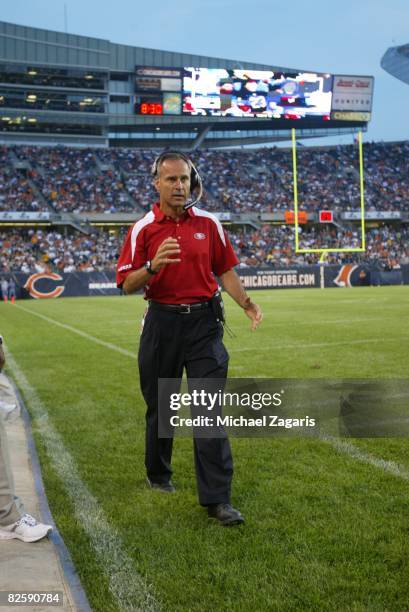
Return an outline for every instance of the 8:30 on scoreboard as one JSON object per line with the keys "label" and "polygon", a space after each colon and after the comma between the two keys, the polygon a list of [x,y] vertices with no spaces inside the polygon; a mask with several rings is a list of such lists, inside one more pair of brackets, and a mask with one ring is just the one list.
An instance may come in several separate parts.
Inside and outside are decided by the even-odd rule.
{"label": "8:30 on scoreboard", "polygon": [[163,115],[163,106],[162,101],[153,101],[150,99],[145,100],[141,100],[135,104],[135,113],[142,115]]}

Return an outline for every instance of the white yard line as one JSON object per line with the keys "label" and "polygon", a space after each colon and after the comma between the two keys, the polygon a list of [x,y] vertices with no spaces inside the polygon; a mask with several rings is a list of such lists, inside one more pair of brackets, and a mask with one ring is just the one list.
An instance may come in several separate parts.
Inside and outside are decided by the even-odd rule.
{"label": "white yard line", "polygon": [[391,474],[409,482],[409,470],[392,461],[382,459],[375,456],[362,450],[350,443],[334,437],[320,434],[319,439],[324,442],[330,444],[335,450],[348,456],[353,459],[357,460],[377,468],[389,474]]}
{"label": "white yard line", "polygon": [[[361,318],[352,318],[332,319],[320,320],[315,322],[309,321],[297,321],[297,328],[300,326],[331,325],[341,325],[345,324],[349,326],[349,325],[357,323],[370,323],[380,321],[385,321],[385,317],[381,317]],[[281,327],[286,326],[288,327],[289,323],[288,321],[282,321],[276,322],[264,319],[262,325],[261,329]]]}
{"label": "white yard line", "polygon": [[[300,350],[304,349],[328,347],[333,346],[344,346],[358,344],[366,344],[377,343],[394,342],[396,339],[378,338],[369,338],[367,339],[340,341],[332,342],[314,343],[280,344],[282,345],[272,344],[257,347],[257,350],[253,347],[241,347],[239,348],[229,347],[229,353],[250,351],[255,352],[276,350],[293,349]],[[14,306],[34,316],[36,316],[52,324],[72,332],[93,342],[132,358],[137,359],[137,353],[122,348],[112,343],[106,342],[79,329],[70,325],[66,324],[47,316],[36,312],[28,308],[15,304]]]}
{"label": "white yard line", "polygon": [[84,332],[77,328],[61,322],[39,313],[35,312],[30,309],[17,304],[13,306],[21,310],[46,321],[57,326],[67,330],[104,347],[113,350],[122,354],[129,357],[136,359],[138,353],[129,351],[120,347],[116,345],[102,340],[85,332]]}
{"label": "white yard line", "polygon": [[[374,343],[383,344],[387,342],[396,342],[396,339],[390,339],[382,337],[383,338],[373,338],[352,340],[329,342],[314,343],[280,344],[272,344],[255,347],[244,347],[236,348],[230,347],[228,352],[243,352],[248,351],[255,352],[266,351],[270,352],[277,349],[281,350],[290,349],[302,350],[304,349],[319,348],[335,346],[344,346],[364,344],[372,344]],[[402,335],[399,339],[403,339]]]}
{"label": "white yard line", "polygon": [[50,422],[48,413],[34,389],[28,381],[25,375],[11,354],[7,350],[7,360],[16,381],[23,393],[35,418],[35,428],[41,437],[53,466],[66,490],[74,509],[75,515],[81,527],[90,539],[98,561],[108,580],[110,589],[119,609],[144,612],[159,610],[159,606],[144,579],[138,574],[131,559],[126,552],[120,535],[114,526],[108,522],[97,500],[92,494],[82,480],[72,456],[66,448],[61,437]]}

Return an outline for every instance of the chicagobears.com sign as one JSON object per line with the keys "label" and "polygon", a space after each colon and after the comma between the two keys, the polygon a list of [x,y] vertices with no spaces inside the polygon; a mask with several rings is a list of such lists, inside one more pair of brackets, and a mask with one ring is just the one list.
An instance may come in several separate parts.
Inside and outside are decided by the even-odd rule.
{"label": "chicagobears.com sign", "polygon": [[63,278],[58,274],[50,272],[44,272],[40,273],[36,273],[28,277],[28,278],[23,287],[28,292],[30,296],[36,299],[44,299],[57,298],[63,294],[65,288],[63,282]]}
{"label": "chicagobears.com sign", "polygon": [[239,269],[238,273],[243,284],[246,289],[262,289],[293,288],[319,287],[319,266],[301,267],[276,270],[269,270],[245,268]]}

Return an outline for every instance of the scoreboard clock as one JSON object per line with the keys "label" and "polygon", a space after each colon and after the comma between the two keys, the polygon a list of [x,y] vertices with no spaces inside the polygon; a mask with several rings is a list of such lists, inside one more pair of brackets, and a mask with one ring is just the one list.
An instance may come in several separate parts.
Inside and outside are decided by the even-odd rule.
{"label": "scoreboard clock", "polygon": [[143,115],[163,115],[163,106],[162,101],[154,101],[147,99],[148,100],[143,100],[136,105],[136,113]]}

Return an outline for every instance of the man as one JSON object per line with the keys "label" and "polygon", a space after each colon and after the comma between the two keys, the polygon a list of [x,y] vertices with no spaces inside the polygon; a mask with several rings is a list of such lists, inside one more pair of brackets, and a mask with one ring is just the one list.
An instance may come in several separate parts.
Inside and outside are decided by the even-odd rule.
{"label": "man", "polygon": [[[127,295],[145,287],[145,299],[149,299],[149,308],[145,317],[139,352],[139,366],[141,389],[147,404],[145,462],[149,484],[154,489],[165,492],[174,492],[171,476],[172,438],[158,438],[158,378],[181,379],[185,367],[188,379],[227,379],[228,355],[222,341],[223,330],[211,307],[213,298],[218,288],[214,275],[218,276],[226,291],[243,309],[251,321],[252,330],[256,329],[262,318],[261,310],[246,294],[233,267],[238,264],[238,260],[220,223],[214,215],[186,203],[190,195],[197,190],[201,193],[201,180],[190,159],[180,152],[166,152],[159,156],[153,166],[154,185],[159,194],[159,200],[147,214],[130,229],[118,263],[117,284]],[[229,504],[233,467],[229,442],[226,436],[221,438],[194,439],[194,455],[200,504],[208,508],[208,515],[226,526],[244,523],[242,515]]]}
{"label": "man", "polygon": [[8,282],[6,278],[3,278],[1,281],[0,285],[2,294],[3,301],[6,302],[7,302],[8,298],[8,290],[9,286]]}
{"label": "man", "polygon": [[11,303],[14,304],[16,295],[16,285],[14,280],[12,276],[9,281],[8,288],[8,296]]}
{"label": "man", "polygon": [[[3,418],[0,409],[0,540],[17,539],[27,542],[34,542],[43,538],[52,530],[51,526],[36,522],[35,518],[25,512],[24,507],[20,499],[15,495],[12,475],[9,462],[6,433],[3,424]],[[0,378],[1,380],[1,371],[5,363],[5,358],[3,348],[3,340],[0,335]],[[0,393],[3,381],[0,380]]]}

